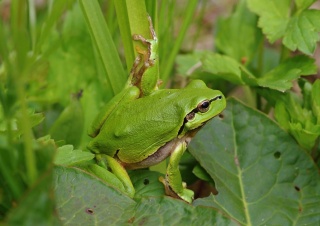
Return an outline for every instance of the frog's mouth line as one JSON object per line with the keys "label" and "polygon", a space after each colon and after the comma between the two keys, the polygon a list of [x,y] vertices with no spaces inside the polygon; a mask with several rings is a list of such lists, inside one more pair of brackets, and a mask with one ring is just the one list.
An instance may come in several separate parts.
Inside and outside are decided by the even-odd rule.
{"label": "frog's mouth line", "polygon": [[[190,134],[189,133],[193,134],[192,137],[195,136],[196,133],[208,122],[214,118],[218,116],[219,118],[221,113],[220,114],[218,114],[210,119],[206,121],[201,124],[196,128],[187,132],[186,134]],[[178,136],[181,135],[181,134],[184,129],[185,125],[188,121],[187,116],[186,118],[185,116],[184,121],[178,132]]]}

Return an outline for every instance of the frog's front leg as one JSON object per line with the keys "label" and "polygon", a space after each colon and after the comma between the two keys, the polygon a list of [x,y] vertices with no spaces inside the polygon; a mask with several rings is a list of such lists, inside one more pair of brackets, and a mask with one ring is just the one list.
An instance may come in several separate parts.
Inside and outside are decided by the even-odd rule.
{"label": "frog's front leg", "polygon": [[180,143],[180,144],[176,146],[174,150],[171,154],[168,167],[167,168],[166,178],[160,178],[160,181],[164,184],[166,192],[166,194],[174,197],[178,197],[189,203],[193,201],[194,196],[194,192],[193,191],[186,188],[186,185],[182,180],[179,168],[179,163],[181,158],[187,147],[187,145],[186,141],[184,141]]}

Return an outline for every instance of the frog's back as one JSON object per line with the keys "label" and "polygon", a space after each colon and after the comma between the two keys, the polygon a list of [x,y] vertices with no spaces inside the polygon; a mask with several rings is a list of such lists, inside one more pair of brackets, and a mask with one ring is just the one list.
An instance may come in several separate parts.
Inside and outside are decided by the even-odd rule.
{"label": "frog's back", "polygon": [[[99,142],[103,142],[105,147],[102,148],[112,150],[112,154],[118,152],[118,157],[125,162],[139,161],[152,154],[178,134],[180,128],[183,124],[184,114],[177,106],[168,108],[167,104],[174,104],[174,97],[175,90],[170,90],[166,96],[166,100],[160,100],[164,95],[153,95],[135,100],[127,104],[122,106],[111,116],[107,119],[101,130],[101,132],[98,136]],[[137,106],[145,106],[143,107],[137,108]],[[133,154],[137,156],[132,157]]]}

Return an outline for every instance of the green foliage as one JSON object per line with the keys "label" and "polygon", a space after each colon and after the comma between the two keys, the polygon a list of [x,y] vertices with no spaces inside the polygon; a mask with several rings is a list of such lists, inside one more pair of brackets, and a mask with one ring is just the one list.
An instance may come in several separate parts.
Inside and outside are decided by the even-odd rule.
{"label": "green foliage", "polygon": [[251,10],[260,16],[259,21],[259,25],[271,43],[275,42],[278,38],[283,38],[283,44],[292,51],[299,50],[304,53],[311,55],[315,50],[317,41],[319,41],[320,24],[316,22],[320,20],[320,14],[319,10],[308,9],[312,3],[317,0],[311,0],[295,1],[293,9],[291,9],[292,1],[288,0],[279,1],[275,0],[248,0],[248,5]]}
{"label": "green foliage", "polygon": [[194,205],[212,207],[216,208],[232,218],[237,220],[243,225],[301,225],[305,224],[316,225],[320,218],[320,210],[318,206],[320,190],[320,179],[317,167],[307,153],[302,150],[287,133],[265,115],[244,105],[235,99],[230,99],[227,108],[224,112],[223,120],[216,118],[200,131],[189,147],[190,151],[213,179],[219,194],[194,201]]}
{"label": "green foliage", "polygon": [[[242,98],[252,106],[268,113],[271,107],[275,107],[276,118],[279,122],[290,134],[296,138],[297,142],[317,160],[319,155],[319,124],[317,120],[319,112],[315,110],[318,106],[315,92],[318,88],[318,82],[314,83],[314,89],[310,83],[305,83],[298,79],[302,76],[315,75],[317,71],[314,58],[301,54],[291,55],[289,50],[297,50],[309,54],[313,54],[319,35],[319,29],[315,27],[308,27],[304,22],[294,23],[297,18],[315,23],[313,19],[307,19],[303,16],[307,14],[313,17],[320,15],[320,10],[308,10],[313,1],[297,1],[294,9],[290,8],[291,1],[265,1],[243,0],[236,6],[232,15],[226,18],[220,19],[218,25],[216,46],[220,53],[205,51],[199,51],[184,55],[178,57],[178,70],[182,75],[194,78],[200,78],[212,83],[223,80],[235,85],[231,88],[236,88],[240,85],[245,87],[246,96]],[[263,44],[261,33],[256,23],[266,35],[270,42],[274,42],[282,37],[282,52],[277,52]],[[300,98],[301,93],[290,90],[297,80],[304,84],[301,88],[304,98]],[[296,46],[294,49],[288,39],[293,39]],[[303,31],[314,31],[310,35]],[[303,36],[303,40],[299,38],[297,33]],[[268,101],[263,107],[262,101]],[[311,99],[311,92],[315,93]],[[278,63],[273,59],[279,59]],[[311,47],[306,50],[306,46]],[[290,17],[291,12],[294,16]]]}
{"label": "green foliage", "polygon": [[[57,204],[57,210],[63,224],[67,225],[88,224],[95,222],[99,225],[104,225],[107,221],[109,225],[121,225],[132,224],[137,225],[141,224],[148,225],[158,225],[160,221],[162,225],[175,224],[184,225],[188,224],[209,223],[223,225],[237,225],[237,224],[213,209],[204,207],[194,207],[182,201],[173,199],[168,197],[155,197],[151,196],[142,198],[135,201],[120,193],[120,192],[98,180],[91,175],[84,172],[76,168],[71,168],[55,167],[55,177]],[[144,186],[148,189],[152,183]],[[75,208],[77,213],[74,212]]]}
{"label": "green foliage", "polygon": [[62,111],[60,115],[49,130],[49,133],[54,140],[58,142],[62,140],[66,143],[78,147],[80,143],[83,129],[84,121],[83,112],[81,104],[79,98],[81,99],[82,91],[73,97],[70,104]]}
{"label": "green foliage", "polygon": [[282,101],[277,101],[275,108],[275,116],[280,125],[291,133],[295,138],[300,145],[305,149],[310,152],[315,148],[314,152],[318,151],[315,146],[318,139],[320,135],[320,115],[319,108],[320,110],[320,105],[318,100],[320,96],[320,80],[317,80],[312,86],[308,81],[301,80],[300,85],[302,90],[303,98],[294,93],[290,93],[283,98]]}
{"label": "green foliage", "polygon": [[[195,49],[196,40],[202,36],[200,30],[209,1],[190,0],[187,5],[180,6],[178,1],[119,0],[115,1],[49,1],[50,5],[39,5],[33,0],[25,1],[0,1],[0,12],[10,11],[10,18],[1,13],[0,30],[0,41],[0,223],[10,225],[83,224],[134,225],[207,225],[270,225],[316,225],[320,220],[319,204],[320,190],[319,170],[320,160],[320,82],[313,54],[319,40],[320,22],[320,11],[311,7],[315,0],[239,0],[230,15],[209,21],[216,28],[214,35],[215,51]],[[102,107],[123,87],[136,55],[131,34],[140,34],[149,38],[147,14],[151,16],[159,41],[160,75],[164,86],[180,86],[174,81],[181,80],[183,85],[189,79],[200,78],[216,89],[222,90],[226,96],[237,95],[246,105],[235,99],[231,98],[223,115],[212,120],[198,133],[189,146],[190,156],[182,162],[181,169],[184,180],[190,184],[201,178],[192,188],[199,195],[191,206],[180,200],[164,196],[164,189],[158,178],[163,173],[147,170],[138,170],[128,172],[136,190],[135,198],[131,199],[119,189],[122,185],[107,168],[94,164],[94,154],[87,151],[86,146],[90,139],[87,133],[89,126]],[[193,38],[187,37],[193,30],[197,30]],[[189,29],[194,23],[197,29]]]}

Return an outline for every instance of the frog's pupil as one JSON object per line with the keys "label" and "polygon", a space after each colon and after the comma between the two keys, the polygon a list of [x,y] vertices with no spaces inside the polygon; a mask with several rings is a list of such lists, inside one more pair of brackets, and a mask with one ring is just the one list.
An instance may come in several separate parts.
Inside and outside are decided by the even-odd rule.
{"label": "frog's pupil", "polygon": [[210,106],[210,101],[206,100],[202,102],[198,105],[198,111],[199,111],[203,113],[207,111],[209,106]]}
{"label": "frog's pupil", "polygon": [[208,108],[209,107],[209,103],[210,102],[206,101],[202,103],[201,107],[204,108]]}

